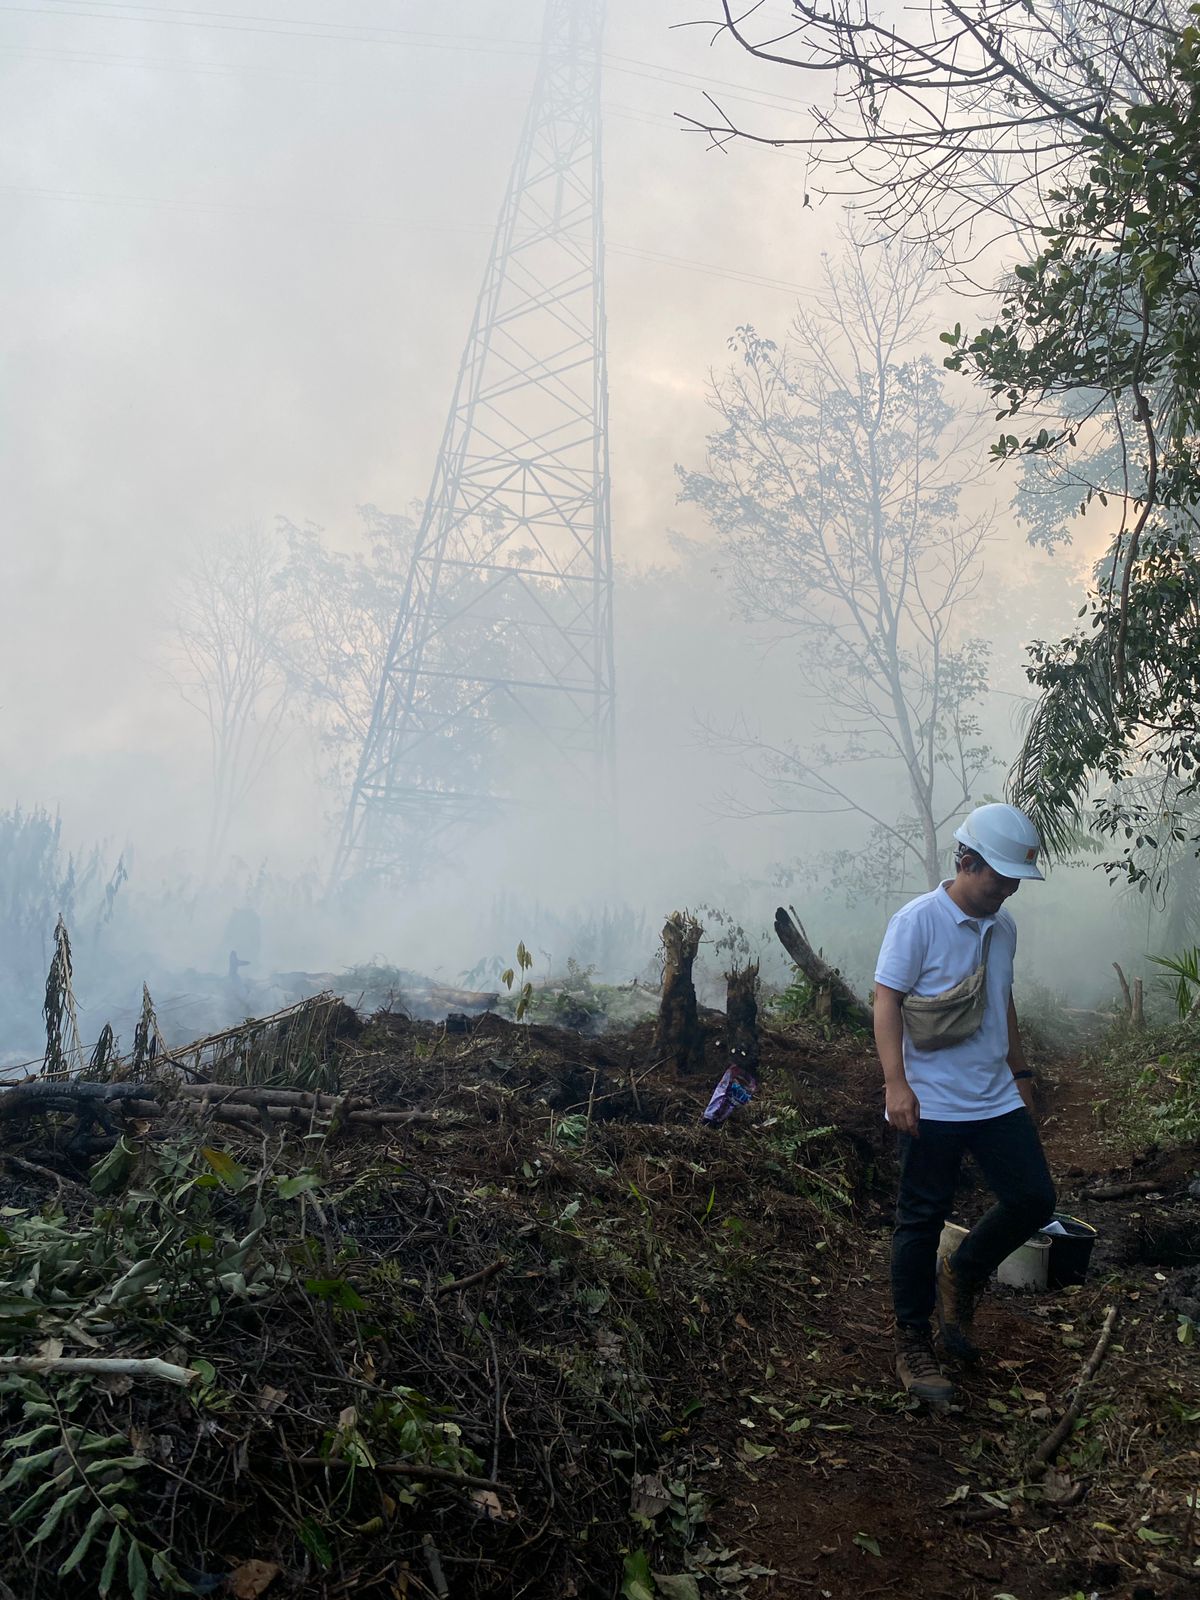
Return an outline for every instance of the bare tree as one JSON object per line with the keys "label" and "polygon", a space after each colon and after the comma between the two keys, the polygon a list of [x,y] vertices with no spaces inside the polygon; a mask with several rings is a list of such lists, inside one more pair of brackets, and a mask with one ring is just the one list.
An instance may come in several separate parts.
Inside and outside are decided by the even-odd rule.
{"label": "bare tree", "polygon": [[287,599],[280,582],[276,543],[255,526],[245,526],[200,548],[187,572],[175,619],[179,658],[175,681],[185,701],[201,713],[209,731],[211,804],[205,852],[206,876],[215,870],[228,839],[231,823],[284,739],[291,688],[284,643],[289,627]]}
{"label": "bare tree", "polygon": [[314,718],[322,751],[322,778],[331,795],[333,813],[341,818],[358,759],[365,743],[397,617],[402,613],[417,525],[411,515],[385,513],[370,505],[359,508],[364,540],[351,554],[331,548],[318,527],[283,522],[281,530],[287,541],[288,559],[282,575],[294,624],[288,643],[289,669],[297,691]]}
{"label": "bare tree", "polygon": [[765,63],[791,67],[825,93],[812,110],[778,126],[748,125],[710,97],[710,114],[682,118],[719,145],[743,138],[774,146],[803,145],[811,154],[810,186],[827,192],[868,194],[873,216],[916,237],[938,236],[962,265],[975,257],[988,233],[1041,222],[1040,202],[1078,163],[1086,163],[1099,145],[1120,152],[1128,143],[1121,119],[1130,108],[1157,101],[1172,81],[1174,55],[1191,19],[1184,0],[1056,0],[1035,6],[1027,0],[932,0],[918,7],[899,7],[890,0],[792,0],[792,18],[781,27],[760,1],[716,0],[710,26]]}
{"label": "bare tree", "polygon": [[931,887],[940,880],[942,830],[972,799],[975,785],[993,758],[980,739],[975,707],[986,688],[987,645],[962,633],[962,616],[978,586],[988,518],[964,516],[958,506],[970,433],[943,399],[941,375],[928,358],[910,354],[930,284],[927,259],[909,249],[863,250],[851,240],[842,265],[826,263],[823,313],[800,312],[782,348],[743,326],[731,342],[742,363],[712,381],[711,402],[722,422],[709,441],[706,472],[682,472],[682,498],[701,505],[721,538],[740,606],[776,646],[795,651],[799,691],[818,703],[818,739],[809,746],[764,740],[744,725],[718,735],[741,753],[766,786],[771,812],[854,813],[870,823],[875,880],[915,865]]}

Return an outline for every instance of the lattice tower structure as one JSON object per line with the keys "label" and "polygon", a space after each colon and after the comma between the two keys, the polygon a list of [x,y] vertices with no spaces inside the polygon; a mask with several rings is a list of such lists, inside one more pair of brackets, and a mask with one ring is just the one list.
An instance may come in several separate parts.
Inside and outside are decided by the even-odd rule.
{"label": "lattice tower structure", "polygon": [[388,655],[341,839],[336,877],[411,877],[434,858],[451,854],[456,830],[475,824],[514,795],[549,790],[595,803],[612,799],[614,698],[611,532],[601,155],[600,68],[605,0],[547,0],[539,70],[477,303],[414,552],[409,582]]}

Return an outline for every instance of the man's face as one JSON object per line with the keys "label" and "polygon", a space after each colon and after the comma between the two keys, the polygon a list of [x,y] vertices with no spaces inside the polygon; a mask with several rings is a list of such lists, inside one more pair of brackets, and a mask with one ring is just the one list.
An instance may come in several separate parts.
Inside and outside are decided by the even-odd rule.
{"label": "man's face", "polygon": [[996,914],[1006,900],[1018,890],[1021,880],[999,874],[982,860],[978,860],[973,871],[962,869],[960,879],[963,885],[963,899],[968,900],[971,914],[977,916],[991,916]]}

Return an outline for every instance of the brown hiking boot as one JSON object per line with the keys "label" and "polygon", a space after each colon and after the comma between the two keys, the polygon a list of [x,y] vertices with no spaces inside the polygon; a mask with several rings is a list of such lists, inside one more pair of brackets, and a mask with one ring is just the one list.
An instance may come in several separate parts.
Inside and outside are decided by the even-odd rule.
{"label": "brown hiking boot", "polygon": [[938,1321],[944,1346],[951,1355],[968,1362],[979,1362],[983,1353],[974,1341],[974,1314],[983,1290],[983,1284],[966,1278],[955,1270],[949,1257],[943,1257],[939,1263],[936,1283]]}
{"label": "brown hiking boot", "polygon": [[935,1356],[928,1328],[898,1326],[896,1330],[896,1371],[905,1391],[914,1397],[936,1407],[948,1406],[954,1395],[953,1385],[942,1372]]}

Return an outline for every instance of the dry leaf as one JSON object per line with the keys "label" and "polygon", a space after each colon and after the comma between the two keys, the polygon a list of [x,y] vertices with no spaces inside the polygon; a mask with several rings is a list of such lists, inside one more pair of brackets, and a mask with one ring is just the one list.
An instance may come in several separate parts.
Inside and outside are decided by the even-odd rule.
{"label": "dry leaf", "polygon": [[503,1520],[506,1516],[498,1495],[492,1490],[477,1490],[472,1493],[470,1497],[472,1504],[483,1514],[491,1520]]}
{"label": "dry leaf", "polygon": [[235,1600],[257,1600],[268,1588],[281,1571],[279,1564],[252,1559],[243,1563],[230,1574],[228,1581],[230,1591]]}
{"label": "dry leaf", "polygon": [[64,1348],[63,1340],[56,1338],[46,1338],[35,1347],[37,1356],[52,1360],[56,1360],[62,1356]]}
{"label": "dry leaf", "polygon": [[1042,1482],[1043,1496],[1048,1503],[1058,1505],[1071,1505],[1080,1498],[1083,1492],[1083,1486],[1075,1481],[1066,1473],[1051,1469],[1045,1473]]}
{"label": "dry leaf", "polygon": [[260,1411],[267,1415],[273,1415],[287,1399],[288,1392],[275,1388],[270,1385],[265,1385],[259,1395],[257,1403]]}
{"label": "dry leaf", "polygon": [[96,1382],[95,1387],[111,1397],[119,1397],[129,1394],[133,1388],[133,1379],[128,1374],[114,1373],[99,1378]]}
{"label": "dry leaf", "polygon": [[652,1520],[668,1508],[671,1502],[660,1478],[653,1474],[634,1474],[631,1483],[630,1514]]}

